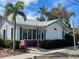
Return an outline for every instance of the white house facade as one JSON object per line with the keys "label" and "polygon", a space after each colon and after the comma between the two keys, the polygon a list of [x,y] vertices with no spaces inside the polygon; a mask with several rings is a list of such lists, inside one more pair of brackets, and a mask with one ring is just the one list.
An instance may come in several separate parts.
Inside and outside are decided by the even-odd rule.
{"label": "white house facade", "polygon": [[[36,39],[43,40],[48,40],[63,39],[65,35],[64,31],[65,27],[65,26],[62,21],[59,20],[59,19],[48,21],[42,21],[44,22],[33,20],[28,20],[24,21],[23,19],[19,20],[19,18],[16,22],[16,40],[20,40],[24,39],[29,40],[38,40]],[[0,25],[0,38],[3,39],[13,39],[14,37],[14,23],[12,21],[6,20],[1,20]]]}

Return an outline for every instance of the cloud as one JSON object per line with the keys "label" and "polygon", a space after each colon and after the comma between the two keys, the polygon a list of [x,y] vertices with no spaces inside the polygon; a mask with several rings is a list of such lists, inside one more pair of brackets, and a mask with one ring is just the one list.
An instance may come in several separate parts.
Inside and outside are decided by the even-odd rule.
{"label": "cloud", "polygon": [[67,2],[66,0],[55,0],[57,1],[53,2],[53,6],[56,6],[59,2],[62,6],[66,6]]}
{"label": "cloud", "polygon": [[38,16],[39,18],[39,15],[35,15],[35,12],[29,11],[27,15],[26,14],[27,18],[27,19],[32,20],[36,20],[37,18]]}
{"label": "cloud", "polygon": [[0,7],[0,14],[3,14],[4,10],[4,8],[2,7]]}
{"label": "cloud", "polygon": [[5,1],[4,0],[0,0],[0,14],[3,14],[4,9],[3,5],[4,7]]}
{"label": "cloud", "polygon": [[13,3],[15,1],[11,0],[0,0],[0,14],[4,15],[3,14],[5,9],[5,4],[8,2],[12,2]]}
{"label": "cloud", "polygon": [[18,1],[23,1],[25,4],[25,6],[28,6],[32,3],[36,4],[38,1],[39,0],[20,0]]}
{"label": "cloud", "polygon": [[[36,13],[29,10],[27,12],[29,13],[26,14],[27,20],[36,20],[37,18],[38,16],[39,18],[39,15],[35,15]],[[21,22],[23,18],[21,15],[17,15],[16,19],[18,22],[21,18]],[[8,20],[11,20],[12,19],[12,15],[14,14],[11,14],[8,18]]]}
{"label": "cloud", "polygon": [[4,7],[7,2],[10,2],[14,4],[15,3],[18,1],[23,1],[25,4],[25,6],[28,6],[32,3],[36,4],[38,1],[39,0],[0,0],[0,14],[3,14],[5,8]]}

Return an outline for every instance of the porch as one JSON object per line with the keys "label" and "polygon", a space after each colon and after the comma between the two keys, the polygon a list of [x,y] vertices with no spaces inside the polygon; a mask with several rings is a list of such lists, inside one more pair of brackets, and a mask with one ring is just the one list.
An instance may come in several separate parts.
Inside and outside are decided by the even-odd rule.
{"label": "porch", "polygon": [[29,40],[38,40],[36,39],[41,40],[45,40],[46,38],[46,30],[42,28],[26,28],[20,27],[20,40],[24,39]]}

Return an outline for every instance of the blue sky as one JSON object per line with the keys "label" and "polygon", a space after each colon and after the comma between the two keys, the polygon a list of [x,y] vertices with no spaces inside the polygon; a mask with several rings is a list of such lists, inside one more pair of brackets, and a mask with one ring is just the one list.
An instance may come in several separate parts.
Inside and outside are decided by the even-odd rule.
{"label": "blue sky", "polygon": [[[27,18],[32,19],[34,19],[39,16],[38,11],[37,13],[39,6],[45,6],[49,11],[52,7],[56,6],[57,3],[61,3],[63,5],[61,6],[67,7],[65,8],[69,11],[75,12],[76,14],[76,16],[75,17],[71,17],[70,20],[74,20],[75,24],[75,26],[79,27],[78,25],[79,23],[79,6],[77,6],[71,3],[66,0],[19,0],[19,1],[23,1],[25,3],[24,8],[23,12],[24,10],[25,14],[26,12]],[[5,9],[4,7],[7,2],[10,2],[14,3],[18,1],[18,0],[0,0],[0,14],[4,14],[3,13]],[[69,22],[72,24],[72,21]],[[72,1],[74,0],[70,0]]]}

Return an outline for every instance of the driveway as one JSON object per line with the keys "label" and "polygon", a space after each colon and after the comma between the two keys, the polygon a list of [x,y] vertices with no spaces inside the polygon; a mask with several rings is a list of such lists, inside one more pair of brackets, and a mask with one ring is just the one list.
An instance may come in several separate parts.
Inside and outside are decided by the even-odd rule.
{"label": "driveway", "polygon": [[[32,58],[34,56],[38,56],[37,59],[74,59],[74,55],[75,53],[73,47],[69,47],[65,48],[57,49],[47,50],[39,48],[28,48],[30,53],[21,54],[21,55],[12,56],[1,58],[0,59],[25,59]],[[77,51],[76,49],[77,57],[79,59],[79,47],[77,45]]]}
{"label": "driveway", "polygon": [[[64,50],[60,51],[55,51],[57,52],[47,54],[37,57],[37,59],[74,59],[79,59],[79,47],[77,46],[76,54],[76,58],[75,57],[75,52],[73,48],[73,47],[64,48]],[[60,48],[60,50],[61,50],[61,49]]]}

